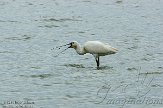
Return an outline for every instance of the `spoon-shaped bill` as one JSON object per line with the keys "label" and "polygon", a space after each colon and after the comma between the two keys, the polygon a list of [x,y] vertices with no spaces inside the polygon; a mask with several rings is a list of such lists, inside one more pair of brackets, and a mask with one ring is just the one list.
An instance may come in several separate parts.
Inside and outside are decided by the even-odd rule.
{"label": "spoon-shaped bill", "polygon": [[64,46],[71,45],[71,43],[63,45],[60,46],[55,47],[58,48],[59,48],[59,49]]}
{"label": "spoon-shaped bill", "polygon": [[[60,48],[68,45],[70,45],[68,48],[70,48],[71,45],[71,43],[63,45],[60,46],[58,46],[55,48],[62,49]],[[50,49],[52,50],[56,49],[54,48]]]}

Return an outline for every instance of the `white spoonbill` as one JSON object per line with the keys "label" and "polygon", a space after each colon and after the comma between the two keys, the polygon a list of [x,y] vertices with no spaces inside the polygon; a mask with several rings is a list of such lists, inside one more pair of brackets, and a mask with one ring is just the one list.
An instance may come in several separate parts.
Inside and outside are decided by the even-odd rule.
{"label": "white spoonbill", "polygon": [[97,69],[99,69],[100,62],[99,59],[100,56],[103,56],[117,53],[118,50],[115,48],[114,48],[108,44],[107,43],[103,43],[99,41],[88,41],[82,46],[76,41],[74,41],[68,44],[57,47],[58,48],[60,49],[60,47],[70,45],[69,47],[64,50],[64,51],[68,49],[69,48],[74,48],[79,55],[83,55],[87,53],[88,53],[92,54],[95,58],[97,65]]}

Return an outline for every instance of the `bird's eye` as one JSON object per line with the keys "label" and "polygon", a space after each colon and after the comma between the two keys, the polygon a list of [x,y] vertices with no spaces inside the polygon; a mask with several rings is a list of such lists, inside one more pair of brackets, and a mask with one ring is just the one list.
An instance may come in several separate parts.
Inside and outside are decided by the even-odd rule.
{"label": "bird's eye", "polygon": [[74,42],[71,43],[74,44]]}

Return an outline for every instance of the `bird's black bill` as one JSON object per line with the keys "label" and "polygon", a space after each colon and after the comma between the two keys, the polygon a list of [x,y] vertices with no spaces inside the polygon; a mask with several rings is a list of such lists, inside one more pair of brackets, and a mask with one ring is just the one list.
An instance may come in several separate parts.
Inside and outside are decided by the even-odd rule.
{"label": "bird's black bill", "polygon": [[[58,46],[55,48],[62,49],[60,48],[68,45],[70,45],[68,48],[72,48],[71,47],[71,43],[63,45],[60,46]],[[52,50],[56,49],[54,48],[50,49]]]}
{"label": "bird's black bill", "polygon": [[70,45],[71,47],[71,43],[68,44],[60,46],[55,47],[58,48],[59,48],[59,49],[64,46]]}

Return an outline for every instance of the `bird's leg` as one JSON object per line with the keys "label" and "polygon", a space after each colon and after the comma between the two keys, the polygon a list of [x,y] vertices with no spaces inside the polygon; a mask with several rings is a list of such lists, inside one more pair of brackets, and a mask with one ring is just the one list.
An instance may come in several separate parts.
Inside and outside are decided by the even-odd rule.
{"label": "bird's leg", "polygon": [[96,58],[97,65],[97,69],[99,69],[100,62],[99,59],[99,55],[97,59]]}
{"label": "bird's leg", "polygon": [[97,54],[93,54],[93,55],[95,58],[97,66],[97,69],[99,69],[99,64],[100,66],[99,61],[99,56]]}
{"label": "bird's leg", "polygon": [[100,62],[99,61],[99,57],[96,58],[97,69],[99,69]]}

